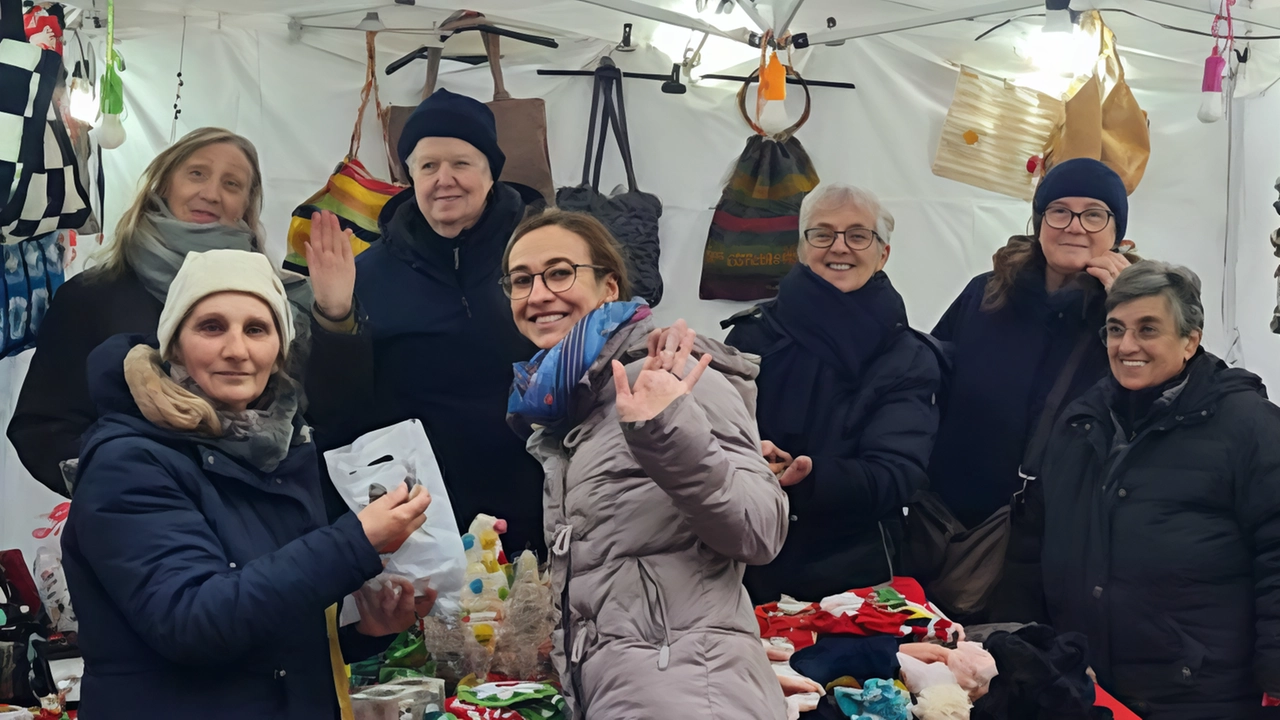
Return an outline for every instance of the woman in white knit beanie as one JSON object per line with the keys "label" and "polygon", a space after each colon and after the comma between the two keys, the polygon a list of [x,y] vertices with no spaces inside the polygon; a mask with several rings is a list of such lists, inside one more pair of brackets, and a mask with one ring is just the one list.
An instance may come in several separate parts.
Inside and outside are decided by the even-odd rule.
{"label": "woman in white knit beanie", "polygon": [[[265,255],[238,249],[189,254],[169,289],[155,344],[140,336],[116,335],[89,355],[89,388],[103,416],[84,438],[75,497],[63,540],[64,564],[80,622],[79,642],[86,668],[81,695],[81,712],[100,720],[136,716],[139,699],[175,718],[349,718],[344,664],[374,656],[415,621],[414,591],[406,580],[380,591],[360,588],[383,570],[380,554],[423,524],[430,498],[425,492],[411,497],[404,485],[360,511],[327,524],[321,493],[318,458],[298,411],[298,384],[283,371],[294,328],[283,285]],[[362,621],[339,631],[334,605],[356,590]]]}

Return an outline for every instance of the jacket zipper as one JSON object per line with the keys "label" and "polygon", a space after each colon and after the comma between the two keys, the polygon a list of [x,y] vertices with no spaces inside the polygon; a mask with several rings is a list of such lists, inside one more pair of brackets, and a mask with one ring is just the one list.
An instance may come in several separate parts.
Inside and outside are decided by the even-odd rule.
{"label": "jacket zipper", "polygon": [[660,624],[664,643],[660,646],[657,666],[660,671],[668,669],[670,657],[670,638],[664,603],[660,586],[652,576],[642,559],[637,558],[637,563],[644,581],[653,587],[658,610]]}
{"label": "jacket zipper", "polygon": [[454,250],[455,266],[455,272],[458,277],[459,288],[462,292],[461,301],[469,319],[473,318],[465,292],[460,274],[460,246],[455,246]]}

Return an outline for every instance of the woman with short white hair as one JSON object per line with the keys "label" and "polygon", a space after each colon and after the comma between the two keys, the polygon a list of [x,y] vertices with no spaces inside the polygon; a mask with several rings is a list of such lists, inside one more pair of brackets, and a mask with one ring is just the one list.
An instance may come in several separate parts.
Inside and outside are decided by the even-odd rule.
{"label": "woman with short white hair", "polygon": [[894,219],[871,191],[829,182],[816,188],[802,203],[799,264],[781,281],[777,298],[727,320],[729,345],[761,356],[757,418],[766,453],[791,500],[790,531],[780,555],[769,565],[748,568],[745,582],[755,604],[777,600],[782,594],[813,601],[853,588],[886,582],[892,578],[901,534],[902,508],[926,482],[926,467],[939,417],[933,399],[941,381],[934,351],[909,327],[904,302],[883,270],[889,258]]}

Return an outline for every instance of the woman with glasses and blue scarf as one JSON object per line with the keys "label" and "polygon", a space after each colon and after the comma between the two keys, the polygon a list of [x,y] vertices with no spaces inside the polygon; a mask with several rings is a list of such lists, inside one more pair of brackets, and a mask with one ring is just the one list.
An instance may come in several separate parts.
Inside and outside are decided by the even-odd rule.
{"label": "woman with glasses and blue scarf", "polygon": [[[1025,486],[1021,469],[1033,440],[1043,425],[1042,438],[1065,407],[1108,374],[1107,356],[1096,337],[1105,320],[1104,295],[1120,272],[1138,257],[1125,254],[1128,205],[1126,188],[1120,177],[1100,161],[1082,158],[1059,163],[1043,177],[1033,197],[1032,235],[1014,237],[994,255],[994,270],[975,277],[941,318],[931,335],[950,346],[951,369],[945,393],[939,398],[942,416],[929,468],[930,484],[959,521],[971,529],[985,521]],[[1043,601],[1039,597],[1038,538],[1023,538],[1014,532],[1002,581],[989,606],[991,620],[1028,621],[1043,617]]]}
{"label": "woman with glasses and blue scarf", "polygon": [[725,324],[734,326],[725,342],[739,350],[760,356],[758,423],[766,450],[790,499],[790,529],[784,549],[773,563],[748,569],[745,583],[756,605],[776,601],[784,594],[807,601],[892,580],[902,535],[902,507],[927,483],[925,471],[939,417],[933,400],[940,383],[939,365],[931,347],[909,327],[904,302],[883,270],[888,259],[894,219],[871,192],[830,182],[815,188],[802,203],[799,264],[781,281],[777,298],[731,318]]}
{"label": "woman with glasses and blue scarf", "polygon": [[787,498],[761,454],[754,413],[756,366],[734,350],[686,331],[681,338],[671,372],[648,352],[648,337],[654,327],[647,304],[629,297],[628,279],[618,244],[598,221],[586,215],[553,211],[526,221],[516,230],[502,261],[503,281],[518,329],[541,349],[530,362],[516,365],[508,419],[544,468],[544,528],[551,555],[552,579],[563,621],[555,634],[555,663],[576,719],[725,716],[779,719],[787,716],[783,694],[760,646],[758,628],[742,579],[745,565],[770,563],[781,548],[787,532]]}

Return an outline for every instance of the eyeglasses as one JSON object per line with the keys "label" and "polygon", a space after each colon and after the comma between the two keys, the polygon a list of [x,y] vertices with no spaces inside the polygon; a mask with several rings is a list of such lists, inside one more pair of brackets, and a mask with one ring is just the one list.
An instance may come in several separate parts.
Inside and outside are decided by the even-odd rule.
{"label": "eyeglasses", "polygon": [[1102,231],[1110,224],[1113,214],[1109,211],[1098,208],[1091,208],[1079,213],[1070,210],[1064,207],[1057,206],[1046,209],[1043,217],[1045,224],[1054,229],[1062,230],[1068,228],[1074,219],[1079,218],[1081,227],[1087,232],[1094,233]]}
{"label": "eyeglasses", "polygon": [[568,290],[575,284],[578,268],[588,268],[600,271],[609,270],[605,267],[589,264],[573,264],[563,262],[554,264],[538,274],[524,271],[515,271],[501,277],[498,282],[509,299],[516,300],[525,299],[531,295],[537,277],[541,277],[545,287],[553,293],[558,294]]}
{"label": "eyeglasses", "polygon": [[1106,325],[1099,331],[1099,335],[1104,345],[1119,344],[1130,331],[1134,332],[1136,340],[1140,343],[1150,342],[1158,339],[1164,334],[1160,329],[1150,325],[1145,325],[1135,328],[1129,328],[1119,325]]}
{"label": "eyeglasses", "polygon": [[877,233],[865,228],[851,228],[844,231],[836,231],[826,228],[811,228],[804,231],[804,238],[813,247],[823,249],[831,247],[834,243],[837,236],[843,236],[846,245],[852,250],[865,250],[874,242],[880,239]]}

